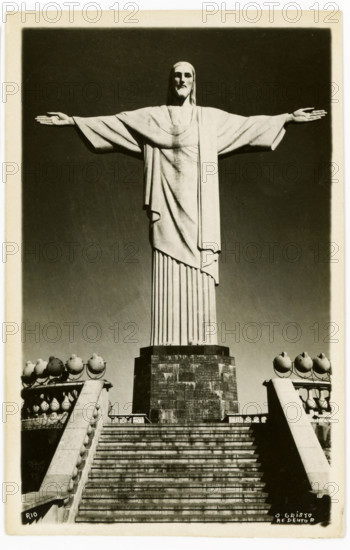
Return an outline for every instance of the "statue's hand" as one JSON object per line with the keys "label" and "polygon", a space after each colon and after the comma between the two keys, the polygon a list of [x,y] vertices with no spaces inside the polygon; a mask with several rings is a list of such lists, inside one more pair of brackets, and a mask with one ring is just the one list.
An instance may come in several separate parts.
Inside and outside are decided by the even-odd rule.
{"label": "statue's hand", "polygon": [[309,122],[317,120],[323,118],[328,113],[324,110],[316,110],[315,111],[313,107],[311,108],[305,108],[299,109],[293,112],[293,113],[290,120],[293,122]]}
{"label": "statue's hand", "polygon": [[42,115],[35,117],[35,119],[38,123],[46,125],[64,126],[73,125],[75,124],[73,118],[63,113],[59,112],[48,112],[47,115]]}

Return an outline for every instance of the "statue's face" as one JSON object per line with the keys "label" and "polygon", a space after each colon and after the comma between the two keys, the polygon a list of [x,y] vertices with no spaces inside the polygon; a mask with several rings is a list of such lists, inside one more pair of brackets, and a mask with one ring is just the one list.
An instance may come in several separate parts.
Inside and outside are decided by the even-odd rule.
{"label": "statue's face", "polygon": [[193,85],[193,74],[192,69],[189,65],[185,64],[180,64],[175,67],[174,74],[173,79],[174,77],[174,87],[175,95],[183,99],[187,98],[191,92]]}

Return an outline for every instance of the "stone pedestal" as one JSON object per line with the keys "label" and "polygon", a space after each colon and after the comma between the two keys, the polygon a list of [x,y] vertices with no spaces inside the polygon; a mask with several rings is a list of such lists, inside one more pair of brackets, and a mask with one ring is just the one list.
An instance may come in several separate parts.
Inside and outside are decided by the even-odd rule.
{"label": "stone pedestal", "polygon": [[169,423],[217,422],[223,419],[226,413],[233,413],[238,412],[236,373],[234,358],[229,356],[229,347],[214,345],[206,346],[153,346],[140,349],[140,357],[135,360],[133,403],[133,413],[145,413],[152,422]]}

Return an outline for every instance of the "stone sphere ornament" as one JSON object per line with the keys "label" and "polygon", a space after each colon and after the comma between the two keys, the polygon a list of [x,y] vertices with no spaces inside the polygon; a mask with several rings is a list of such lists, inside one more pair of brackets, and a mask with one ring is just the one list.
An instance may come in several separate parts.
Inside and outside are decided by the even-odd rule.
{"label": "stone sphere ornament", "polygon": [[87,366],[88,370],[91,374],[96,375],[102,374],[105,369],[105,362],[103,358],[95,353],[94,352],[92,356],[88,361]]}
{"label": "stone sphere ornament", "polygon": [[282,351],[278,356],[277,355],[273,361],[273,366],[275,370],[281,373],[286,373],[292,369],[292,362],[290,358],[287,353],[287,352]]}
{"label": "stone sphere ornament", "polygon": [[297,356],[294,361],[295,368],[299,371],[303,373],[307,373],[311,370],[313,366],[313,362],[307,352],[303,352]]}
{"label": "stone sphere ornament", "polygon": [[36,363],[35,366],[35,372],[36,376],[40,378],[45,376],[45,372],[48,364],[48,362],[43,360],[44,359],[39,358]]}
{"label": "stone sphere ornament", "polygon": [[35,365],[31,361],[27,361],[25,366],[23,370],[23,377],[26,379],[30,379],[32,376],[35,370]]}
{"label": "stone sphere ornament", "polygon": [[81,357],[79,357],[75,354],[71,354],[73,355],[67,360],[66,365],[67,369],[70,374],[75,375],[79,374],[83,371],[84,367],[84,363]]}
{"label": "stone sphere ornament", "polygon": [[321,375],[325,374],[325,373],[329,372],[331,366],[330,362],[323,352],[318,355],[318,356],[313,359],[313,368],[315,372]]}
{"label": "stone sphere ornament", "polygon": [[47,368],[47,372],[49,376],[53,377],[57,377],[62,375],[64,371],[64,365],[62,361],[58,358],[56,358],[53,356],[51,356],[48,363]]}

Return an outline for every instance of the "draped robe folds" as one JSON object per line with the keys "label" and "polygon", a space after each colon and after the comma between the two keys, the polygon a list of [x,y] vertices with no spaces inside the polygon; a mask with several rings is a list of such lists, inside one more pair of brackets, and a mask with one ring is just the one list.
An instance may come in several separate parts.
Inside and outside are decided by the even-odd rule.
{"label": "draped robe folds", "polygon": [[191,121],[187,124],[174,125],[167,106],[144,108],[109,116],[83,118],[73,117],[76,124],[95,149],[101,151],[113,151],[117,146],[144,155],[144,203],[149,215],[151,227],[150,235],[153,253],[151,345],[192,345],[217,343],[216,328],[215,285],[219,283],[218,266],[218,255],[220,251],[220,224],[218,170],[218,156],[226,154],[247,146],[274,150],[283,137],[288,114],[273,116],[256,116],[246,117],[235,115],[213,108],[193,107]]}

